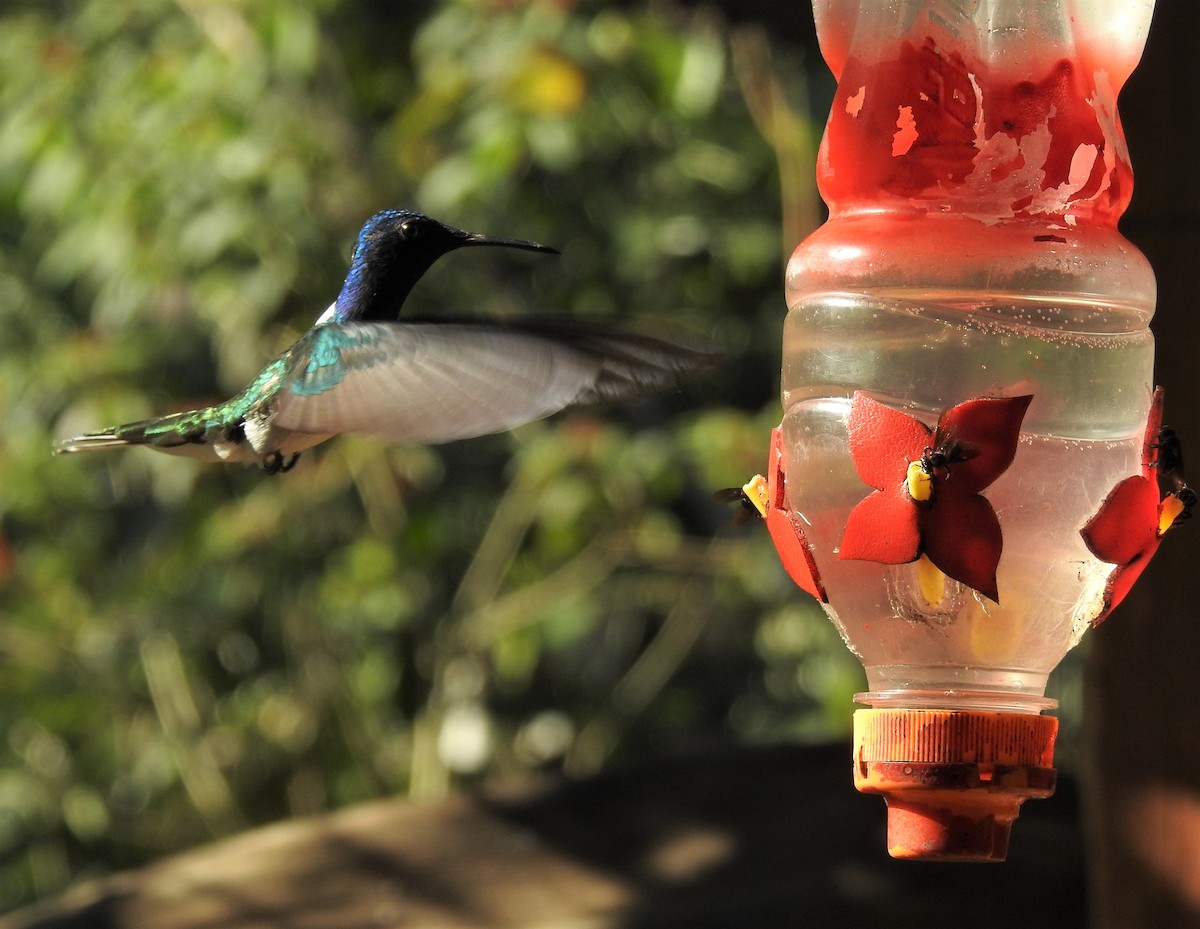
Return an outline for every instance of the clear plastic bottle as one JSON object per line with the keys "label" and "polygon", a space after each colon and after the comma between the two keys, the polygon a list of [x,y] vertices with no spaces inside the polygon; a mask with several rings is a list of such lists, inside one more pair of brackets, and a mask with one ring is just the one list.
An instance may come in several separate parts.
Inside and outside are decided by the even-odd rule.
{"label": "clear plastic bottle", "polygon": [[[1087,629],[1109,569],[1085,548],[1078,532],[1118,479],[1137,472],[1152,389],[1154,276],[1144,257],[1115,228],[1131,194],[1132,176],[1115,106],[1116,93],[1137,62],[1149,24],[1153,0],[910,0],[906,3],[814,0],[822,51],[840,83],[818,159],[818,184],[830,210],[830,220],[797,248],[788,266],[782,378],[788,502],[803,521],[829,597],[828,612],[866,668],[873,693],[974,691],[973,703],[1038,710],[1050,670]],[[933,424],[942,410],[974,397],[1032,394],[1015,461],[986,492],[1001,521],[1005,545],[998,572],[999,604],[955,583],[943,602],[931,606],[916,590],[915,566],[839,560],[836,553],[848,512],[868,491],[855,472],[847,446],[846,416],[855,389]]]}
{"label": "clear plastic bottle", "polygon": [[[1117,482],[1139,472],[1152,393],[1154,276],[1144,257],[1115,228],[1132,192],[1132,177],[1115,98],[1141,56],[1154,0],[813,0],[822,51],[839,82],[818,161],[818,184],[831,212],[828,222],[798,246],[789,263],[783,345],[781,450],[789,519],[802,527],[827,598],[826,611],[866,669],[870,692],[857,698],[875,708],[856,713],[855,784],[889,799],[889,850],[899,857],[1003,859],[1009,828],[1023,799],[1052,792],[1055,719],[1041,715],[1048,674],[1097,618],[1112,565],[1097,560],[1079,534]],[[995,600],[953,579],[933,598],[921,584],[918,562],[892,565],[837,557],[849,513],[869,492],[853,463],[846,421],[856,390],[933,426],[943,411],[975,398],[1032,395],[1011,465],[983,493],[998,517],[1003,539]]]}

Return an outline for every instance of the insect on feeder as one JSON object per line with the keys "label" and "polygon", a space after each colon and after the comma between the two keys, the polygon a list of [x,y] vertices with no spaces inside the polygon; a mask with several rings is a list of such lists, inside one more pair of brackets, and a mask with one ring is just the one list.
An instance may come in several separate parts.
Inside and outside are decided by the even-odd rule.
{"label": "insect on feeder", "polygon": [[867,672],[869,692],[857,695],[853,762],[856,787],[887,798],[890,854],[904,858],[1002,860],[1022,801],[1053,793],[1056,722],[1045,694],[1048,675],[1068,651],[1118,604],[1160,542],[1195,500],[1173,459],[1178,441],[1161,427],[1161,394],[1152,388],[1154,277],[1146,258],[1116,230],[1131,194],[1132,176],[1115,98],[1141,56],[1154,0],[813,0],[822,52],[839,83],[818,159],[818,182],[830,219],[797,247],[788,265],[782,370],[783,418],[771,441],[765,508],[768,527],[790,576],[819,601]]}

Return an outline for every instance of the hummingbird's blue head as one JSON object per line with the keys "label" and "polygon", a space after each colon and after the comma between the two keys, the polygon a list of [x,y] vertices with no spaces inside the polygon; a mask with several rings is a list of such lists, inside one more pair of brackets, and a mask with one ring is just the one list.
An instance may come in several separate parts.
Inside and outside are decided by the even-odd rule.
{"label": "hummingbird's blue head", "polygon": [[357,239],[349,271],[335,305],[334,321],[396,319],[407,296],[420,277],[443,255],[458,248],[477,246],[496,246],[555,253],[555,249],[532,242],[494,237],[466,232],[439,222],[419,212],[411,210],[386,210],[375,214],[362,226]]}

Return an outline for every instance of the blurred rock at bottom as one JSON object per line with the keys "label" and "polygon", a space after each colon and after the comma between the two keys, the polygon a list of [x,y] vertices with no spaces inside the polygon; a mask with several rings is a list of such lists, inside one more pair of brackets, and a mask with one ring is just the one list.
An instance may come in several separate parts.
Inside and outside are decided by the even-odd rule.
{"label": "blurred rock at bottom", "polygon": [[1027,803],[1015,828],[1006,864],[935,864],[892,861],[884,849],[885,810],[880,799],[858,795],[851,786],[849,746],[839,745],[732,749],[655,761],[633,769],[508,797],[459,797],[428,807],[388,800],[263,828],[72,890],[62,897],[0,919],[0,929],[193,929],[425,927],[553,927],[579,929],[836,927],[907,929],[957,921],[974,929],[1085,927],[1083,852],[1076,793],[1068,781],[1052,799]]}

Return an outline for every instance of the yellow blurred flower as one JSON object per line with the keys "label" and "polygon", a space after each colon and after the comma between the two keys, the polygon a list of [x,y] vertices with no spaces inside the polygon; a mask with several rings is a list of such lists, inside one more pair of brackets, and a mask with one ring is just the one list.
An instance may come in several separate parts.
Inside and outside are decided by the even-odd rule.
{"label": "yellow blurred flower", "polygon": [[575,63],[554,49],[542,48],[537,51],[515,71],[507,85],[506,95],[513,104],[539,115],[566,116],[577,112],[583,104],[587,90],[585,73]]}

